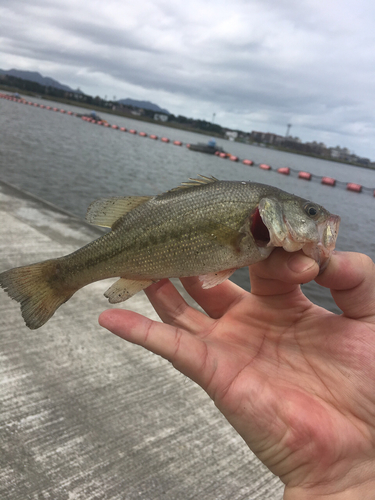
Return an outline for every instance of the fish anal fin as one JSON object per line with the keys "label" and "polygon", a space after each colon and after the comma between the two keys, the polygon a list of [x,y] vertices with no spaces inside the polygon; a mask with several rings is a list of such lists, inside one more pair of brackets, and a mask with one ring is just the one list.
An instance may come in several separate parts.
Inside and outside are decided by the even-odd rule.
{"label": "fish anal fin", "polygon": [[134,197],[116,197],[100,199],[93,202],[88,208],[86,216],[87,221],[92,224],[103,227],[112,227],[117,220],[137,207],[143,204],[151,199],[151,196],[136,196]]}
{"label": "fish anal fin", "polygon": [[222,271],[209,273],[205,275],[199,276],[199,279],[202,283],[202,288],[205,289],[211,288],[220,284],[230,277],[236,269],[234,268],[235,269],[230,269]]}
{"label": "fish anal fin", "polygon": [[111,304],[121,303],[119,302],[125,301],[140,291],[146,288],[155,281],[149,280],[134,280],[123,278],[119,278],[104,294]]}

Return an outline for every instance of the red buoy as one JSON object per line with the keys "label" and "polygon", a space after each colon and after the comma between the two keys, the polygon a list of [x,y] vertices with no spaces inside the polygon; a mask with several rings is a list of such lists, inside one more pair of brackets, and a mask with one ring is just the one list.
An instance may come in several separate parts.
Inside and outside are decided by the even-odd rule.
{"label": "red buoy", "polygon": [[362,190],[362,186],[358,184],[354,183],[347,183],[347,187],[346,185],[347,190],[348,190],[356,192],[361,192]]}
{"label": "red buoy", "polygon": [[164,137],[162,137],[161,140],[162,142],[169,143],[170,141],[168,138]]}
{"label": "red buoy", "polygon": [[158,136],[154,134],[152,134],[148,137],[151,139],[156,140],[158,139]]}
{"label": "red buoy", "polygon": [[125,132],[128,130],[124,127],[120,127],[120,131]]}
{"label": "red buoy", "polygon": [[142,137],[147,137],[147,133],[143,132],[139,132],[139,134],[138,135]]}
{"label": "red buoy", "polygon": [[271,170],[271,166],[267,164],[260,164],[259,167],[260,169],[267,170]]}
{"label": "red buoy", "polygon": [[137,134],[137,131],[133,129],[131,129],[130,128],[129,133],[133,134]]}
{"label": "red buoy", "polygon": [[178,140],[174,140],[176,141],[173,141],[173,144],[178,146],[182,146],[182,142]]}
{"label": "red buoy", "polygon": [[237,162],[239,160],[238,156],[230,155],[229,159],[232,161]]}
{"label": "red buoy", "polygon": [[323,177],[321,181],[321,183],[327,185],[331,186],[335,186],[336,182],[337,181],[333,178],[329,177]]}
{"label": "red buoy", "polygon": [[113,129],[118,129],[119,128],[117,124],[116,126],[115,124],[110,127]]}
{"label": "red buoy", "polygon": [[312,174],[308,172],[300,171],[298,175],[299,178],[306,180],[311,180],[312,176]]}
{"label": "red buoy", "polygon": [[253,161],[248,159],[245,159],[241,162],[244,164],[250,166],[251,166],[255,163]]}
{"label": "red buoy", "polygon": [[227,154],[223,152],[222,151],[219,155],[220,158],[226,159],[227,158]]}
{"label": "red buoy", "polygon": [[277,172],[284,175],[289,175],[290,173],[290,168],[288,167],[282,167],[277,169]]}

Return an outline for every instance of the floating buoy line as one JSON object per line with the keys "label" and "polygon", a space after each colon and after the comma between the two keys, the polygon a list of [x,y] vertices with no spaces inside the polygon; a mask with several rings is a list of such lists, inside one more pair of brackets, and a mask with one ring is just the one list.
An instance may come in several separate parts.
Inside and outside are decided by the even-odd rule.
{"label": "floating buoy line", "polygon": [[[276,168],[264,163],[256,163],[249,159],[241,159],[237,156],[222,152],[217,151],[215,154],[217,157],[235,162],[240,162],[245,165],[262,169],[262,170],[273,171],[282,175],[292,175],[306,181],[317,181],[322,184],[333,187],[337,186],[353,192],[369,194],[375,197],[375,188],[370,188],[357,183],[340,181],[331,177],[325,176],[320,176],[288,167],[284,167]],[[81,115],[74,112],[47,105],[32,102],[25,99],[2,93],[0,93],[0,98],[52,111],[77,117],[87,122],[115,130],[128,133],[142,137],[147,137],[153,140],[159,140],[165,143],[170,143],[177,146],[183,146],[184,142],[177,140],[171,141],[168,137],[158,137],[157,135],[144,132],[137,132],[137,130],[110,124],[107,121],[98,119],[85,115]],[[191,144],[185,144],[188,149]]]}

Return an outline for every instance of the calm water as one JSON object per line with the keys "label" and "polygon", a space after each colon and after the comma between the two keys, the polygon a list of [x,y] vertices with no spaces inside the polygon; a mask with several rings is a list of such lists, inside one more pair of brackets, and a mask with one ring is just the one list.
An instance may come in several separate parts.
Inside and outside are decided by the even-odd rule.
{"label": "calm water", "polygon": [[[283,176],[274,172],[264,171],[211,156],[190,151],[186,148],[160,142],[87,123],[77,118],[59,113],[0,99],[0,179],[45,199],[83,218],[88,205],[96,198],[111,196],[144,195],[161,193],[198,174],[211,175],[221,179],[238,180],[248,180],[270,184],[322,204],[330,211],[341,216],[342,220],[337,245],[338,249],[364,252],[375,259],[375,198],[367,194],[360,194],[301,180],[293,176]],[[355,182],[375,189],[375,171],[350,166],[223,140],[218,142],[229,152],[240,157],[271,164],[274,168],[287,166],[319,175],[327,175],[346,182]],[[100,113],[110,123],[167,137],[171,140],[180,140],[184,143],[205,142],[207,138],[197,134],[164,127],[157,125]],[[311,300],[332,310],[337,310],[328,292],[314,284],[302,287]],[[249,287],[247,269],[235,272],[233,280],[245,288]],[[56,107],[79,112],[88,112],[73,106],[56,104]],[[35,102],[51,104],[43,100],[31,99]]]}

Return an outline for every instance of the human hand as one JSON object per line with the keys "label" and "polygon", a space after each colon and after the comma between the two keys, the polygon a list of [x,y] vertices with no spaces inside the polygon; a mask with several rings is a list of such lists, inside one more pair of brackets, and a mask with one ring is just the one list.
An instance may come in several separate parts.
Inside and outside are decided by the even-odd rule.
{"label": "human hand", "polygon": [[[335,253],[323,274],[317,277],[318,265],[299,253],[290,255],[277,248],[267,260],[250,267],[251,294],[228,281],[210,290],[203,290],[197,277],[181,280],[189,294],[202,306],[208,315],[189,307],[170,282],[164,279],[145,291],[164,324],[152,321],[131,311],[112,309],[100,314],[100,324],[126,340],[139,344],[171,361],[176,368],[203,387],[221,411],[254,452],[286,485],[284,498],[289,500],[311,498],[375,499],[375,266],[369,257],[353,253]],[[315,278],[319,284],[329,288],[343,315],[338,316],[312,304],[301,292],[299,284]]]}

